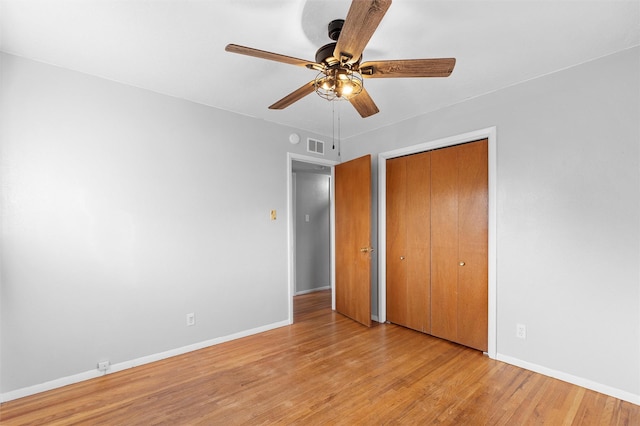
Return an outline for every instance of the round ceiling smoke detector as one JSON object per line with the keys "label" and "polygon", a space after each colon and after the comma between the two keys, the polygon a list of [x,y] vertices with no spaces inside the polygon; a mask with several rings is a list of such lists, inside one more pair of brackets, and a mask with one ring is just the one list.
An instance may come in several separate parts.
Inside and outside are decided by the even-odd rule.
{"label": "round ceiling smoke detector", "polygon": [[296,133],[292,133],[289,137],[289,142],[294,145],[299,143],[300,141],[300,135]]}

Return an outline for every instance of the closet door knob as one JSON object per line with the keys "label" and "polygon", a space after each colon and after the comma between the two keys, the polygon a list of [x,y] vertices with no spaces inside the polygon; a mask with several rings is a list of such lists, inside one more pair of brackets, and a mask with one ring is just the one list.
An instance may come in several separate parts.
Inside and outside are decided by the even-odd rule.
{"label": "closet door knob", "polygon": [[459,266],[465,266],[465,262],[461,262],[463,261],[459,262]]}
{"label": "closet door knob", "polygon": [[405,257],[404,256],[400,256],[400,260],[405,260]]}

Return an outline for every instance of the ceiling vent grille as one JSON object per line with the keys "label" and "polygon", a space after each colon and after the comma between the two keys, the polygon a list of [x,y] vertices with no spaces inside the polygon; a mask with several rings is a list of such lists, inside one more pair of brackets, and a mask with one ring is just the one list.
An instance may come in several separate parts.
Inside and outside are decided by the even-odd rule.
{"label": "ceiling vent grille", "polygon": [[310,152],[316,153],[322,155],[324,155],[324,142],[316,139],[308,138],[307,141],[307,151]]}

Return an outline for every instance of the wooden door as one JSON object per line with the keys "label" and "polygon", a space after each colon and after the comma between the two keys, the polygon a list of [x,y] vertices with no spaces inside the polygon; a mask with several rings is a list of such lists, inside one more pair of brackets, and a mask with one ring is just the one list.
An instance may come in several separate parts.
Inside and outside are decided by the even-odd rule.
{"label": "wooden door", "polygon": [[400,157],[386,160],[386,302],[386,319],[390,322],[408,327],[407,310],[410,296],[407,289],[406,246],[407,233],[406,228],[406,217],[405,213],[407,193],[406,157]]}
{"label": "wooden door", "polygon": [[431,246],[430,235],[431,231],[430,220],[430,197],[431,183],[430,152],[426,152],[407,157],[407,244],[407,254],[406,259],[408,271],[407,273],[408,291],[410,295],[408,309],[408,327],[424,332],[430,333],[431,328],[430,319],[431,314],[430,285],[430,250]]}
{"label": "wooden door", "polygon": [[432,278],[431,284],[432,310],[432,335],[451,340],[483,351],[487,351],[488,293],[488,262],[487,257],[488,235],[488,184],[487,139],[439,150],[432,151],[431,224],[432,228],[431,239],[432,247],[431,256]]}
{"label": "wooden door", "polygon": [[458,307],[458,341],[463,344],[487,352],[488,320],[488,141],[484,140],[473,143],[462,145],[458,153],[458,171],[459,193],[458,214],[459,244]]}
{"label": "wooden door", "polygon": [[424,332],[430,333],[430,152],[387,160],[386,164],[387,174],[386,185],[387,257],[386,261],[387,269],[386,281],[387,295],[387,319],[391,322]]}
{"label": "wooden door", "polygon": [[457,193],[458,185],[458,178],[457,155],[456,147],[433,151],[432,158],[431,219],[432,231],[431,240],[432,246],[431,261],[432,273],[431,287],[432,306],[431,315],[432,335],[457,342],[457,308],[458,288],[457,284],[458,262],[458,197]]}
{"label": "wooden door", "polygon": [[336,251],[335,255],[336,269],[335,295],[336,311],[366,326],[371,326],[371,207],[371,157],[368,155],[363,157],[340,164],[335,167],[335,216]]}

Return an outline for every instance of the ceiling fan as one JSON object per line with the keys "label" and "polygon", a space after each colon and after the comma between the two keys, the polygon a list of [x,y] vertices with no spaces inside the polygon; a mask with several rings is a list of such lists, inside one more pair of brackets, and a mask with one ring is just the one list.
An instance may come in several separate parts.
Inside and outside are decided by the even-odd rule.
{"label": "ceiling fan", "polygon": [[379,110],[363,85],[363,78],[445,77],[449,77],[456,63],[455,58],[394,60],[370,61],[361,63],[363,51],[391,4],[393,0],[353,0],[345,20],[338,19],[331,22],[328,27],[329,37],[335,41],[318,49],[315,56],[315,62],[234,44],[226,45],[226,51],[308,68],[319,72],[317,77],[273,104],[268,109],[284,109],[314,91],[327,100],[347,99],[363,118],[376,114]]}

